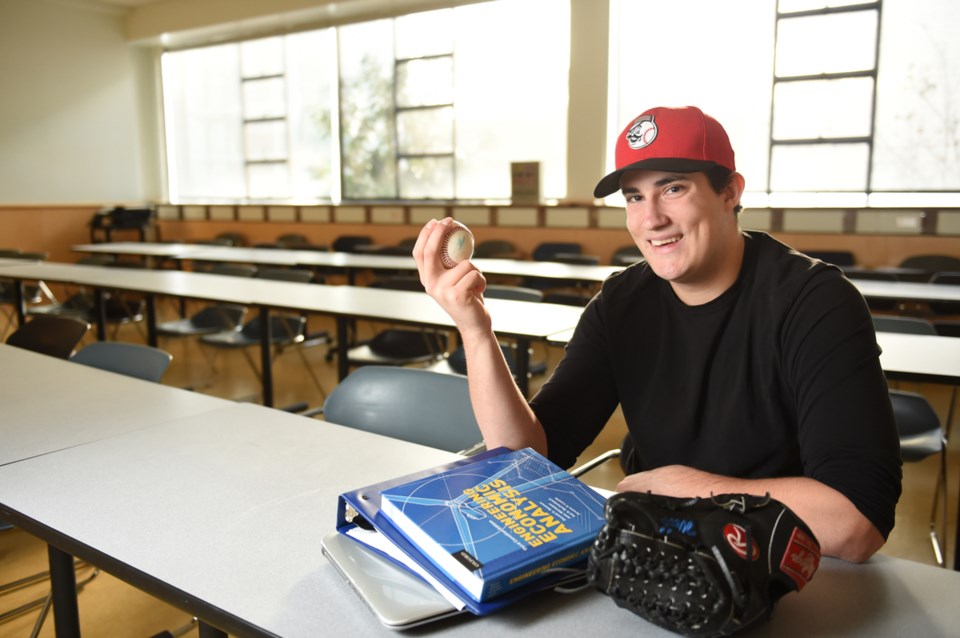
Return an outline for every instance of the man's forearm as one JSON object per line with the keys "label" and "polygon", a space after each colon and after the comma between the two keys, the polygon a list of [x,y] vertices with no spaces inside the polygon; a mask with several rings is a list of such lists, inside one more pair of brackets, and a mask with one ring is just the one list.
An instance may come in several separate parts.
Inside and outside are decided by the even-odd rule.
{"label": "man's forearm", "polygon": [[546,439],[542,428],[515,382],[494,334],[490,333],[464,338],[464,346],[471,399],[475,415],[488,448],[503,446],[513,449],[532,447],[542,454],[546,455]]}
{"label": "man's forearm", "polygon": [[794,477],[763,479],[744,479],[721,476],[682,466],[668,466],[628,476],[618,486],[618,491],[649,491],[670,496],[693,496],[708,497],[712,494],[731,493],[768,494],[785,504],[807,523],[818,539],[824,554],[855,562],[863,562],[884,545],[883,537],[864,515],[840,492],[814,479],[806,477]]}

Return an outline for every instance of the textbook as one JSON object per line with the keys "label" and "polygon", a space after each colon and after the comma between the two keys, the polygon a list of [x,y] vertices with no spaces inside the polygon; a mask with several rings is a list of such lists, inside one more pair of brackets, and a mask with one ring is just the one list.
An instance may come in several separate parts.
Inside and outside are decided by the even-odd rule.
{"label": "textbook", "polygon": [[410,556],[422,564],[424,558],[473,601],[482,603],[534,582],[551,571],[576,564],[585,559],[597,534],[604,525],[604,497],[530,448],[516,451],[501,450],[450,468],[380,490],[380,513],[409,543],[420,556]]}
{"label": "textbook", "polygon": [[[381,491],[457,467],[509,452],[505,447],[481,452],[471,457],[459,458],[451,462],[389,479],[342,493],[338,498],[336,527],[338,532],[393,563],[396,567],[415,574],[433,587],[458,609],[480,616],[494,613],[530,595],[583,579],[584,574],[566,571],[548,571],[524,587],[516,588],[501,596],[482,602],[474,601],[452,580],[421,554],[381,513]],[[603,500],[610,494],[602,493]]]}

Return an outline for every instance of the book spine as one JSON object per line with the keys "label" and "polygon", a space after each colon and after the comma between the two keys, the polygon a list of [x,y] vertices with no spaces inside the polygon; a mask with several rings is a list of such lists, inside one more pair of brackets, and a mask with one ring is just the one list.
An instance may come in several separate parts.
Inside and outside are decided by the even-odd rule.
{"label": "book spine", "polygon": [[592,538],[585,540],[581,543],[566,546],[546,556],[541,555],[532,560],[516,564],[498,574],[486,575],[480,599],[488,599],[525,585],[528,582],[542,576],[552,570],[572,566],[586,559],[590,552],[592,545]]}

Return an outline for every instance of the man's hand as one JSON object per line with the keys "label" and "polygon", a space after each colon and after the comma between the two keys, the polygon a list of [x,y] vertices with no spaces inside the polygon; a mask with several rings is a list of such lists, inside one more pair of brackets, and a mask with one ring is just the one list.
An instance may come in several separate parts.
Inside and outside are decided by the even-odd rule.
{"label": "man's hand", "polygon": [[483,303],[483,292],[487,283],[481,272],[468,260],[464,260],[451,269],[444,268],[440,258],[441,241],[445,232],[452,223],[452,219],[446,218],[442,220],[430,220],[422,230],[413,249],[413,256],[416,262],[421,282],[427,292],[447,313],[453,320],[462,334],[473,331],[489,332],[491,323],[489,315]]}

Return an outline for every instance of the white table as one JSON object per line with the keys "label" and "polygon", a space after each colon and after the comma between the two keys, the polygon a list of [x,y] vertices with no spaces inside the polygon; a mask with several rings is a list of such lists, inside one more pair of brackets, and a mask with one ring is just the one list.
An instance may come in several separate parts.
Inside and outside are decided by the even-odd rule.
{"label": "white table", "polygon": [[[380,624],[321,554],[319,539],[334,529],[337,496],[344,491],[449,460],[453,455],[256,406],[240,404],[0,467],[0,512],[33,534],[198,617],[207,624],[239,636],[397,636]],[[960,576],[954,572],[878,555],[862,567],[827,559],[803,593],[787,595],[779,604],[771,622],[750,635],[783,637],[819,635],[869,636],[950,635],[957,627],[956,595],[960,592]],[[574,595],[544,594],[485,618],[463,617],[422,628],[416,633],[463,638],[495,636],[573,636],[614,635],[673,636],[620,609],[601,594],[587,590]],[[58,635],[71,635],[63,627],[73,627],[57,615]]]}
{"label": "white table", "polygon": [[[902,380],[956,385],[960,383],[960,339],[949,337],[881,332],[877,332],[877,341],[882,351],[880,358],[882,368],[888,376]],[[552,334],[546,339],[551,345],[564,346],[572,337],[574,329],[565,329]]]}
{"label": "white table", "polygon": [[[190,244],[156,244],[132,242],[105,243],[76,245],[71,248],[77,252],[171,258],[178,260],[233,262],[280,266],[304,266],[343,269],[351,276],[357,270],[380,270],[417,271],[413,256],[381,255],[373,253],[350,253],[289,249],[217,246]],[[482,271],[491,274],[570,280],[598,283],[624,267],[620,266],[589,265],[539,261],[504,259],[477,258],[471,261]]]}
{"label": "white table", "polygon": [[234,404],[230,401],[198,393],[186,392],[158,384],[150,384],[128,377],[6,345],[0,345],[0,369],[3,380],[0,384],[0,418],[3,434],[0,440],[0,465],[17,461],[191,415],[201,414]]}
{"label": "white table", "polygon": [[918,302],[943,301],[960,301],[960,285],[938,284],[892,281],[879,281],[873,280],[851,279],[851,281],[864,297],[906,300]]}
{"label": "white table", "polygon": [[[4,276],[17,281],[22,294],[22,281],[39,280],[66,282],[96,288],[99,296],[103,289],[117,289],[147,294],[148,341],[157,346],[155,294],[246,305],[258,307],[263,325],[267,325],[270,308],[321,314],[336,317],[338,330],[339,375],[342,380],[348,372],[346,352],[349,344],[347,325],[351,319],[369,319],[453,329],[454,323],[426,293],[347,286],[332,286],[169,270],[128,269],[46,262],[2,269]],[[575,325],[583,309],[565,305],[497,299],[487,300],[493,316],[493,326],[498,335],[517,341],[517,382],[524,394],[528,392],[529,345],[532,340],[544,340],[551,334]],[[265,330],[261,342],[261,357],[264,403],[271,406],[273,393],[268,334]],[[105,320],[98,323],[98,336],[103,340]],[[21,302],[17,307],[22,321],[24,309]]]}

